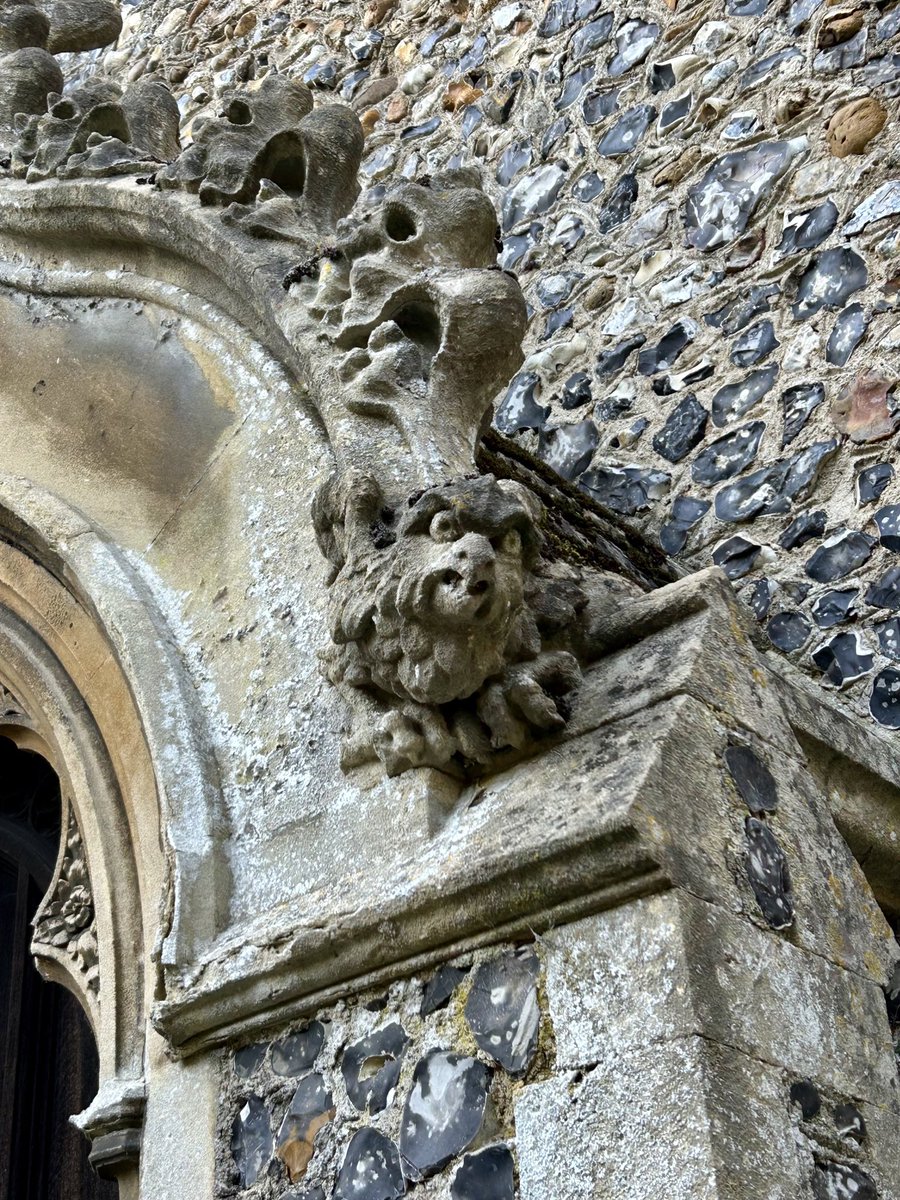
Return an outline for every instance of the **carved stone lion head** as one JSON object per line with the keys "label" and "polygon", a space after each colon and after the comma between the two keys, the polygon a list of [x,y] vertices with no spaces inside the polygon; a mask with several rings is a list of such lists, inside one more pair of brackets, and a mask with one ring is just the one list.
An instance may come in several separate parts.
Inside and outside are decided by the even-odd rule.
{"label": "carved stone lion head", "polygon": [[332,648],[328,653],[328,677],[423,704],[440,705],[469,697],[511,660],[536,643],[537,632],[525,599],[527,578],[540,550],[540,504],[526,489],[513,482],[482,476],[432,489],[410,499],[402,513],[379,507],[371,487],[355,487],[343,505],[342,523],[324,522],[325,508],[333,510],[333,498],[320,497],[316,519],[321,545],[337,569],[332,592]]}

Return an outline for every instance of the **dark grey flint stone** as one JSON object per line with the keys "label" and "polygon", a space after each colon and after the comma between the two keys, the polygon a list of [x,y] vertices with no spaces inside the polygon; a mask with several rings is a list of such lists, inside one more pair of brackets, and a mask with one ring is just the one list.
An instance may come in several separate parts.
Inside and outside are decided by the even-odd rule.
{"label": "dark grey flint stone", "polygon": [[408,1036],[399,1023],[394,1022],[372,1033],[347,1048],[343,1055],[341,1068],[349,1100],[359,1111],[376,1113],[385,1109],[392,1099],[401,1072],[403,1056],[409,1040]]}
{"label": "dark grey flint stone", "polygon": [[756,16],[762,14],[768,6],[770,0],[726,0],[726,10],[729,14],[741,17]]}
{"label": "dark grey flint stone", "polygon": [[588,467],[599,442],[599,434],[593,420],[587,419],[579,423],[563,426],[550,430],[542,430],[539,437],[538,456],[566,480],[573,480]]}
{"label": "dark grey flint stone", "polygon": [[605,186],[605,182],[596,172],[590,171],[579,178],[572,188],[572,198],[583,203],[589,202],[602,192]]}
{"label": "dark grey flint stone", "polygon": [[801,648],[807,641],[812,630],[811,625],[802,614],[796,611],[785,611],[774,616],[768,623],[766,630],[768,637],[776,647],[786,653],[791,653]]}
{"label": "dark grey flint stone", "polygon": [[712,442],[695,458],[691,468],[692,477],[695,482],[710,485],[735,477],[752,462],[756,456],[766,425],[764,421],[756,421],[742,427]]}
{"label": "dark grey flint stone", "polygon": [[746,69],[741,77],[739,90],[743,92],[749,90],[789,61],[802,58],[802,52],[794,47],[787,47],[752,64]]}
{"label": "dark grey flint stone", "polygon": [[817,1162],[813,1179],[813,1192],[814,1200],[878,1200],[878,1193],[872,1180],[859,1168],[831,1162],[825,1163]]}
{"label": "dark grey flint stone", "polygon": [[646,338],[644,334],[637,334],[617,344],[611,350],[601,352],[598,357],[595,373],[599,379],[607,378],[615,374],[622,369],[629,356],[637,349],[644,345]]}
{"label": "dark grey flint stone", "polygon": [[836,226],[839,215],[836,205],[829,200],[809,211],[802,222],[790,225],[784,230],[781,242],[778,247],[778,256],[783,257],[804,250],[814,249],[829,236]]}
{"label": "dark grey flint stone", "polygon": [[758,816],[763,813],[776,811],[778,806],[777,787],[774,778],[766,765],[750,747],[732,744],[728,746],[725,752],[725,763],[741,797],[753,815]]}
{"label": "dark grey flint stone", "polygon": [[867,603],[877,607],[893,610],[900,610],[900,567],[893,567],[884,573],[877,582],[873,583],[865,593],[865,599]]}
{"label": "dark grey flint stone", "polygon": [[593,55],[594,51],[608,40],[612,31],[614,20],[613,13],[604,13],[600,17],[588,22],[579,28],[573,36],[570,43],[570,52],[573,63],[578,63],[583,59]]}
{"label": "dark grey flint stone", "polygon": [[840,1136],[850,1138],[859,1143],[866,1139],[867,1133],[866,1123],[862,1113],[853,1103],[843,1103],[837,1105],[833,1111],[833,1117],[836,1129]]}
{"label": "dark grey flint stone", "polygon": [[634,150],[649,126],[657,117],[657,109],[648,103],[629,108],[607,132],[598,144],[597,151],[602,157],[618,157],[629,153]]}
{"label": "dark grey flint stone", "polygon": [[593,66],[588,65],[573,72],[567,76],[561,93],[554,106],[557,111],[562,112],[572,105],[578,98],[586,85],[594,78],[595,70]]}
{"label": "dark grey flint stone", "polygon": [[751,287],[748,292],[727,303],[717,310],[704,315],[704,321],[710,326],[721,329],[723,334],[731,336],[745,328],[758,315],[770,311],[771,307],[770,301],[782,294],[778,284],[770,283]]}
{"label": "dark grey flint stone", "polygon": [[679,496],[674,501],[670,520],[661,528],[659,538],[661,548],[668,554],[676,555],[684,548],[690,529],[701,520],[710,507],[710,502],[687,496]]}
{"label": "dark grey flint stone", "polygon": [[610,191],[598,214],[598,232],[605,234],[625,222],[628,218],[638,194],[638,185],[636,175],[626,174],[619,178]]}
{"label": "dark grey flint stone", "polygon": [[512,380],[505,395],[498,408],[495,419],[496,427],[503,433],[513,433],[523,429],[541,429],[549,414],[551,408],[538,405],[535,397],[540,385],[539,377],[536,373],[526,372],[518,375]]}
{"label": "dark grey flint stone", "polygon": [[869,322],[861,305],[855,302],[843,309],[837,318],[826,346],[826,358],[829,363],[841,367],[845,365],[865,334]]}
{"label": "dark grey flint stone", "polygon": [[267,1169],[273,1155],[274,1143],[268,1110],[259,1096],[251,1095],[239,1111],[232,1124],[231,1148],[234,1161],[240,1173],[241,1186],[246,1188],[257,1182]]}
{"label": "dark grey flint stone", "polygon": [[339,1170],[333,1194],[333,1200],[397,1200],[405,1193],[406,1187],[397,1146],[382,1133],[369,1125],[358,1130],[352,1137]]}
{"label": "dark grey flint stone", "polygon": [[844,577],[857,569],[865,563],[871,555],[876,540],[856,530],[841,530],[829,536],[825,541],[814,553],[805,565],[805,573],[818,583],[829,583]]}
{"label": "dark grey flint stone", "polygon": [[439,128],[441,121],[440,116],[436,116],[423,123],[413,126],[409,126],[403,129],[400,135],[400,140],[411,140],[428,135],[434,132]]}
{"label": "dark grey flint stone", "polygon": [[752,569],[760,553],[762,548],[759,544],[741,536],[736,535],[719,544],[712,552],[713,563],[724,571],[728,578],[732,580],[740,578],[749,573]]}
{"label": "dark grey flint stone", "polygon": [[660,114],[658,125],[660,133],[668,129],[685,118],[691,110],[693,101],[693,95],[689,92],[664,106]]}
{"label": "dark grey flint stone", "polygon": [[748,603],[757,620],[761,621],[767,616],[770,609],[773,597],[773,591],[769,579],[763,578],[755,583],[749,595]]}
{"label": "dark grey flint stone", "polygon": [[771,390],[779,371],[778,364],[773,364],[751,372],[738,383],[726,385],[715,394],[712,401],[712,416],[714,424],[721,427],[730,420],[743,415],[757,404]]}
{"label": "dark grey flint stone", "polygon": [[533,222],[523,233],[516,235],[509,235],[503,239],[503,248],[498,261],[502,270],[512,270],[519,264],[529,251],[539,243],[544,229],[543,225],[538,222]]}
{"label": "dark grey flint stone", "polygon": [[672,383],[671,377],[657,378],[652,381],[651,386],[655,394],[662,396],[670,395],[684,387],[692,386],[714,375],[714,368],[711,363],[707,364],[700,363],[696,366],[688,369],[681,373],[679,381],[680,386],[676,389]]}
{"label": "dark grey flint stone", "polygon": [[655,346],[643,349],[639,355],[638,368],[640,374],[648,376],[671,368],[685,348],[696,337],[696,328],[691,321],[679,321],[669,329]]}
{"label": "dark grey flint stone", "polygon": [[799,384],[785,390],[782,396],[783,422],[782,448],[786,447],[797,435],[805,425],[812,411],[822,403],[825,397],[825,388],[821,382]]}
{"label": "dark grey flint stone", "polygon": [[532,163],[532,149],[530,143],[522,142],[514,142],[504,150],[497,168],[496,175],[497,182],[506,188],[517,173]]}
{"label": "dark grey flint stone", "polygon": [[318,1021],[313,1021],[300,1031],[272,1044],[271,1063],[274,1073],[283,1077],[297,1076],[303,1071],[312,1067],[324,1044],[325,1032],[323,1025]]}
{"label": "dark grey flint stone", "polygon": [[514,1166],[511,1153],[506,1146],[492,1146],[478,1152],[464,1156],[451,1185],[451,1200],[515,1200]]}
{"label": "dark grey flint stone", "polygon": [[807,23],[810,17],[823,2],[823,0],[794,0],[790,7],[787,20],[788,28],[791,33],[796,33]]}
{"label": "dark grey flint stone", "polygon": [[233,1060],[233,1069],[236,1076],[241,1079],[247,1079],[255,1073],[264,1060],[267,1048],[267,1043],[254,1043],[235,1052]]}
{"label": "dark grey flint stone", "polygon": [[545,212],[553,205],[567,176],[567,168],[557,163],[548,163],[525,175],[507,191],[503,199],[501,210],[503,232],[507,232],[522,221]]}
{"label": "dark grey flint stone", "polygon": [[801,277],[798,287],[797,298],[791,309],[796,320],[804,320],[824,308],[840,308],[854,292],[866,286],[869,277],[865,262],[854,250],[846,247],[837,247],[820,252]]}
{"label": "dark grey flint stone", "polygon": [[892,464],[888,462],[881,462],[860,470],[856,482],[858,504],[863,505],[877,501],[882,494],[895,473]]}
{"label": "dark grey flint stone", "polygon": [[596,92],[585,97],[582,106],[582,112],[585,123],[589,126],[593,126],[610,116],[618,108],[618,98],[621,88],[616,88],[603,92]]}
{"label": "dark grey flint stone", "polygon": [[669,415],[663,427],[654,435],[652,443],[654,450],[669,462],[675,463],[681,461],[703,438],[708,416],[706,409],[700,404],[693,393],[688,393]]}
{"label": "dark grey flint stone", "polygon": [[900,672],[893,668],[886,668],[877,675],[874,682],[869,704],[870,712],[879,723],[889,728],[896,729],[900,728]]}
{"label": "dark grey flint stone", "polygon": [[538,29],[538,36],[543,38],[553,36],[561,31],[569,28],[577,21],[581,21],[588,17],[593,16],[600,4],[601,0],[552,0],[544,16]]}
{"label": "dark grey flint stone", "polygon": [[760,127],[761,122],[757,112],[748,112],[739,114],[731,118],[723,130],[721,135],[724,140],[741,140],[756,132]]}
{"label": "dark grey flint stone", "polygon": [[779,538],[779,543],[784,549],[791,550],[802,546],[814,538],[821,537],[824,533],[826,525],[826,510],[817,510],[801,514],[793,520]]}
{"label": "dark grey flint stone", "polygon": [[684,218],[687,231],[687,243],[701,250],[708,250],[736,239],[743,233],[756,206],[785,172],[798,152],[799,146],[786,141],[765,142],[745,150],[731,151],[713,162],[700,181],[689,189]]}
{"label": "dark grey flint stone", "polygon": [[799,1106],[803,1119],[807,1121],[814,1119],[821,1109],[821,1096],[814,1084],[809,1080],[802,1080],[792,1084],[790,1090],[790,1101]]}
{"label": "dark grey flint stone", "polygon": [[576,272],[553,272],[542,277],[538,282],[536,288],[539,300],[544,308],[555,308],[568,298],[574,286],[583,276]]}
{"label": "dark grey flint stone", "polygon": [[881,544],[893,552],[900,552],[900,505],[895,504],[883,507],[875,512],[874,517],[879,533]]}
{"label": "dark grey flint stone", "polygon": [[895,7],[887,12],[876,24],[876,41],[882,41],[890,39],[900,33],[900,8]]}
{"label": "dark grey flint stone", "polygon": [[865,87],[880,87],[885,95],[892,97],[896,96],[899,90],[897,81],[900,76],[900,54],[889,54],[870,60],[857,74],[857,78],[860,84]]}
{"label": "dark grey flint stone", "polygon": [[747,475],[719,491],[714,499],[717,519],[724,521],[745,521],[755,516],[787,511],[794,501],[804,499],[812,487],[823,464],[837,452],[839,442],[832,441],[825,443],[816,443],[787,460],[780,460],[770,466]]}
{"label": "dark grey flint stone", "polygon": [[610,77],[618,77],[643,60],[659,36],[660,27],[656,24],[633,19],[623,22],[616,34],[615,39],[618,51],[609,64],[608,73]]}
{"label": "dark grey flint stone", "polygon": [[848,236],[859,233],[871,223],[900,213],[900,179],[893,179],[882,184],[857,206],[843,227],[843,233]]}
{"label": "dark grey flint stone", "polygon": [[411,1180],[418,1181],[434,1174],[469,1146],[480,1130],[483,1120],[490,1080],[490,1070],[475,1059],[444,1050],[432,1050],[419,1060],[414,1071],[411,1089],[404,1107],[401,1124],[400,1145],[404,1174]]}
{"label": "dark grey flint stone", "polygon": [[747,845],[747,875],[763,916],[770,927],[776,930],[789,928],[793,923],[794,911],[789,869],[786,857],[771,829],[756,817],[750,816],[745,819],[745,829]]}
{"label": "dark grey flint stone", "polygon": [[513,954],[504,954],[477,967],[465,1009],[466,1020],[479,1047],[515,1076],[523,1075],[532,1062],[537,1049],[540,1018],[537,991],[540,963],[531,949]]}
{"label": "dark grey flint stone", "polygon": [[733,345],[730,356],[733,363],[738,366],[744,368],[755,365],[770,354],[780,344],[775,336],[773,323],[769,320],[765,320],[749,328],[737,338]]}
{"label": "dark grey flint stone", "polygon": [[580,486],[601,503],[620,515],[632,515],[638,511],[649,508],[652,501],[658,499],[668,490],[671,476],[663,472],[631,466],[621,467],[595,467],[584,473],[578,481]]}
{"label": "dark grey flint stone", "polygon": [[546,160],[553,148],[560,139],[568,130],[570,126],[570,122],[569,118],[563,115],[550,125],[541,140],[541,157]]}
{"label": "dark grey flint stone", "polygon": [[445,1007],[456,988],[468,974],[468,969],[458,968],[448,965],[444,965],[439,968],[424,989],[420,1011],[420,1015],[424,1017]]}
{"label": "dark grey flint stone", "polygon": [[847,619],[851,606],[859,593],[857,588],[838,590],[831,590],[821,595],[812,605],[812,615],[818,627],[823,629],[832,627]]}
{"label": "dark grey flint stone", "polygon": [[586,372],[575,372],[565,381],[560,399],[561,407],[566,410],[574,410],[590,402],[593,398],[590,378]]}
{"label": "dark grey flint stone", "polygon": [[893,617],[875,625],[874,628],[877,635],[881,652],[886,656],[900,662],[900,618]]}
{"label": "dark grey flint stone", "polygon": [[874,665],[874,656],[869,652],[858,631],[838,633],[813,651],[811,657],[814,663],[834,686],[840,687],[861,677],[870,671]]}
{"label": "dark grey flint stone", "polygon": [[306,1188],[289,1190],[281,1196],[279,1200],[325,1200],[325,1193],[321,1186],[317,1185],[312,1185]]}

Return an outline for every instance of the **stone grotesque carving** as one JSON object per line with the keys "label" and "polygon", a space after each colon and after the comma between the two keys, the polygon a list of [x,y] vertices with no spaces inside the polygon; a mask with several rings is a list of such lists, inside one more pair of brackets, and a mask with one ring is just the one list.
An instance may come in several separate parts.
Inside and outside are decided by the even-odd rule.
{"label": "stone grotesque carving", "polygon": [[564,697],[580,680],[578,661],[564,647],[565,629],[587,602],[575,573],[553,579],[541,564],[540,502],[521,485],[484,476],[452,482],[409,498],[398,512],[388,507],[374,480],[351,476],[334,480],[317,498],[314,514],[321,544],[334,569],[331,596],[331,644],[323,654],[327,677],[346,691],[355,717],[342,759],[348,768],[378,757],[392,776],[413,766],[460,767],[488,762],[496,749],[522,748],[533,735],[565,725]]}
{"label": "stone grotesque carving", "polygon": [[221,114],[195,126],[193,143],[179,153],[172,97],[153,81],[124,93],[100,78],[51,101],[47,115],[25,120],[13,168],[29,180],[152,170],[159,190],[173,193],[173,211],[194,196],[211,211],[200,219],[229,227],[238,243],[254,238],[254,263],[266,263],[258,239],[271,243],[271,265],[253,266],[286,341],[296,349],[301,376],[330,439],[335,469],[312,504],[316,534],[331,567],[325,674],[346,699],[351,719],[342,758],[346,768],[379,761],[390,775],[425,766],[463,775],[566,725],[568,696],[579,682],[592,611],[613,589],[601,571],[568,565],[566,551],[546,536],[547,512],[527,483],[479,473],[474,456],[496,396],[519,367],[527,308],[516,278],[497,267],[497,216],[474,171],[459,169],[359,194],[358,171],[364,142],[360,124],[349,108],[331,104],[315,109],[307,87],[272,74],[254,88],[227,96]]}
{"label": "stone grotesque carving", "polygon": [[17,118],[18,139],[13,152],[13,173],[32,182],[49,178],[104,177],[155,170],[178,152],[178,108],[167,88],[152,80],[140,81],[123,92],[117,84],[98,75],[61,96],[53,92],[48,99],[48,110],[43,115]]}
{"label": "stone grotesque carving", "polygon": [[35,918],[35,927],[32,941],[35,952],[39,954],[42,946],[51,947],[70,958],[83,978],[87,990],[96,996],[99,988],[99,957],[93,899],[81,834],[73,812],[69,810],[64,850],[53,883]]}

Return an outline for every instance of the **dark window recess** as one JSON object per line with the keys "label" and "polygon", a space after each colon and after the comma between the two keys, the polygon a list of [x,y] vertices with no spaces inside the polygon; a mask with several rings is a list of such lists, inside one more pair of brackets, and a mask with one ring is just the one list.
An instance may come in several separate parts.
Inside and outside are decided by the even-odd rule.
{"label": "dark window recess", "polygon": [[49,765],[39,756],[16,748],[10,740],[0,737],[0,1200],[116,1200],[118,1185],[98,1179],[88,1163],[88,1143],[68,1118],[88,1106],[98,1087],[98,1060],[92,1032],[78,1001],[63,988],[42,980],[30,955],[31,920],[51,880],[60,836],[60,797],[58,780]]}

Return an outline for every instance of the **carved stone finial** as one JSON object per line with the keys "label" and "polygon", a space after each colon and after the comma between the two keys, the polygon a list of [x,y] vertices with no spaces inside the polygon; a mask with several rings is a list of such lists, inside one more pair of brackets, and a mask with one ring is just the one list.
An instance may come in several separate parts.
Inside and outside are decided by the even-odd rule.
{"label": "carved stone finial", "polygon": [[96,999],[99,988],[99,959],[94,904],[82,838],[74,813],[69,809],[65,844],[50,891],[36,914],[32,942],[33,951],[40,958],[46,947],[69,959],[90,994]]}
{"label": "carved stone finial", "polygon": [[177,154],[179,115],[176,102],[164,85],[150,79],[133,85],[123,94],[118,84],[101,76],[94,76],[62,96],[50,95],[47,113],[19,122],[19,139],[13,151],[13,173],[32,182],[48,178],[103,177],[155,170],[167,159]]}

